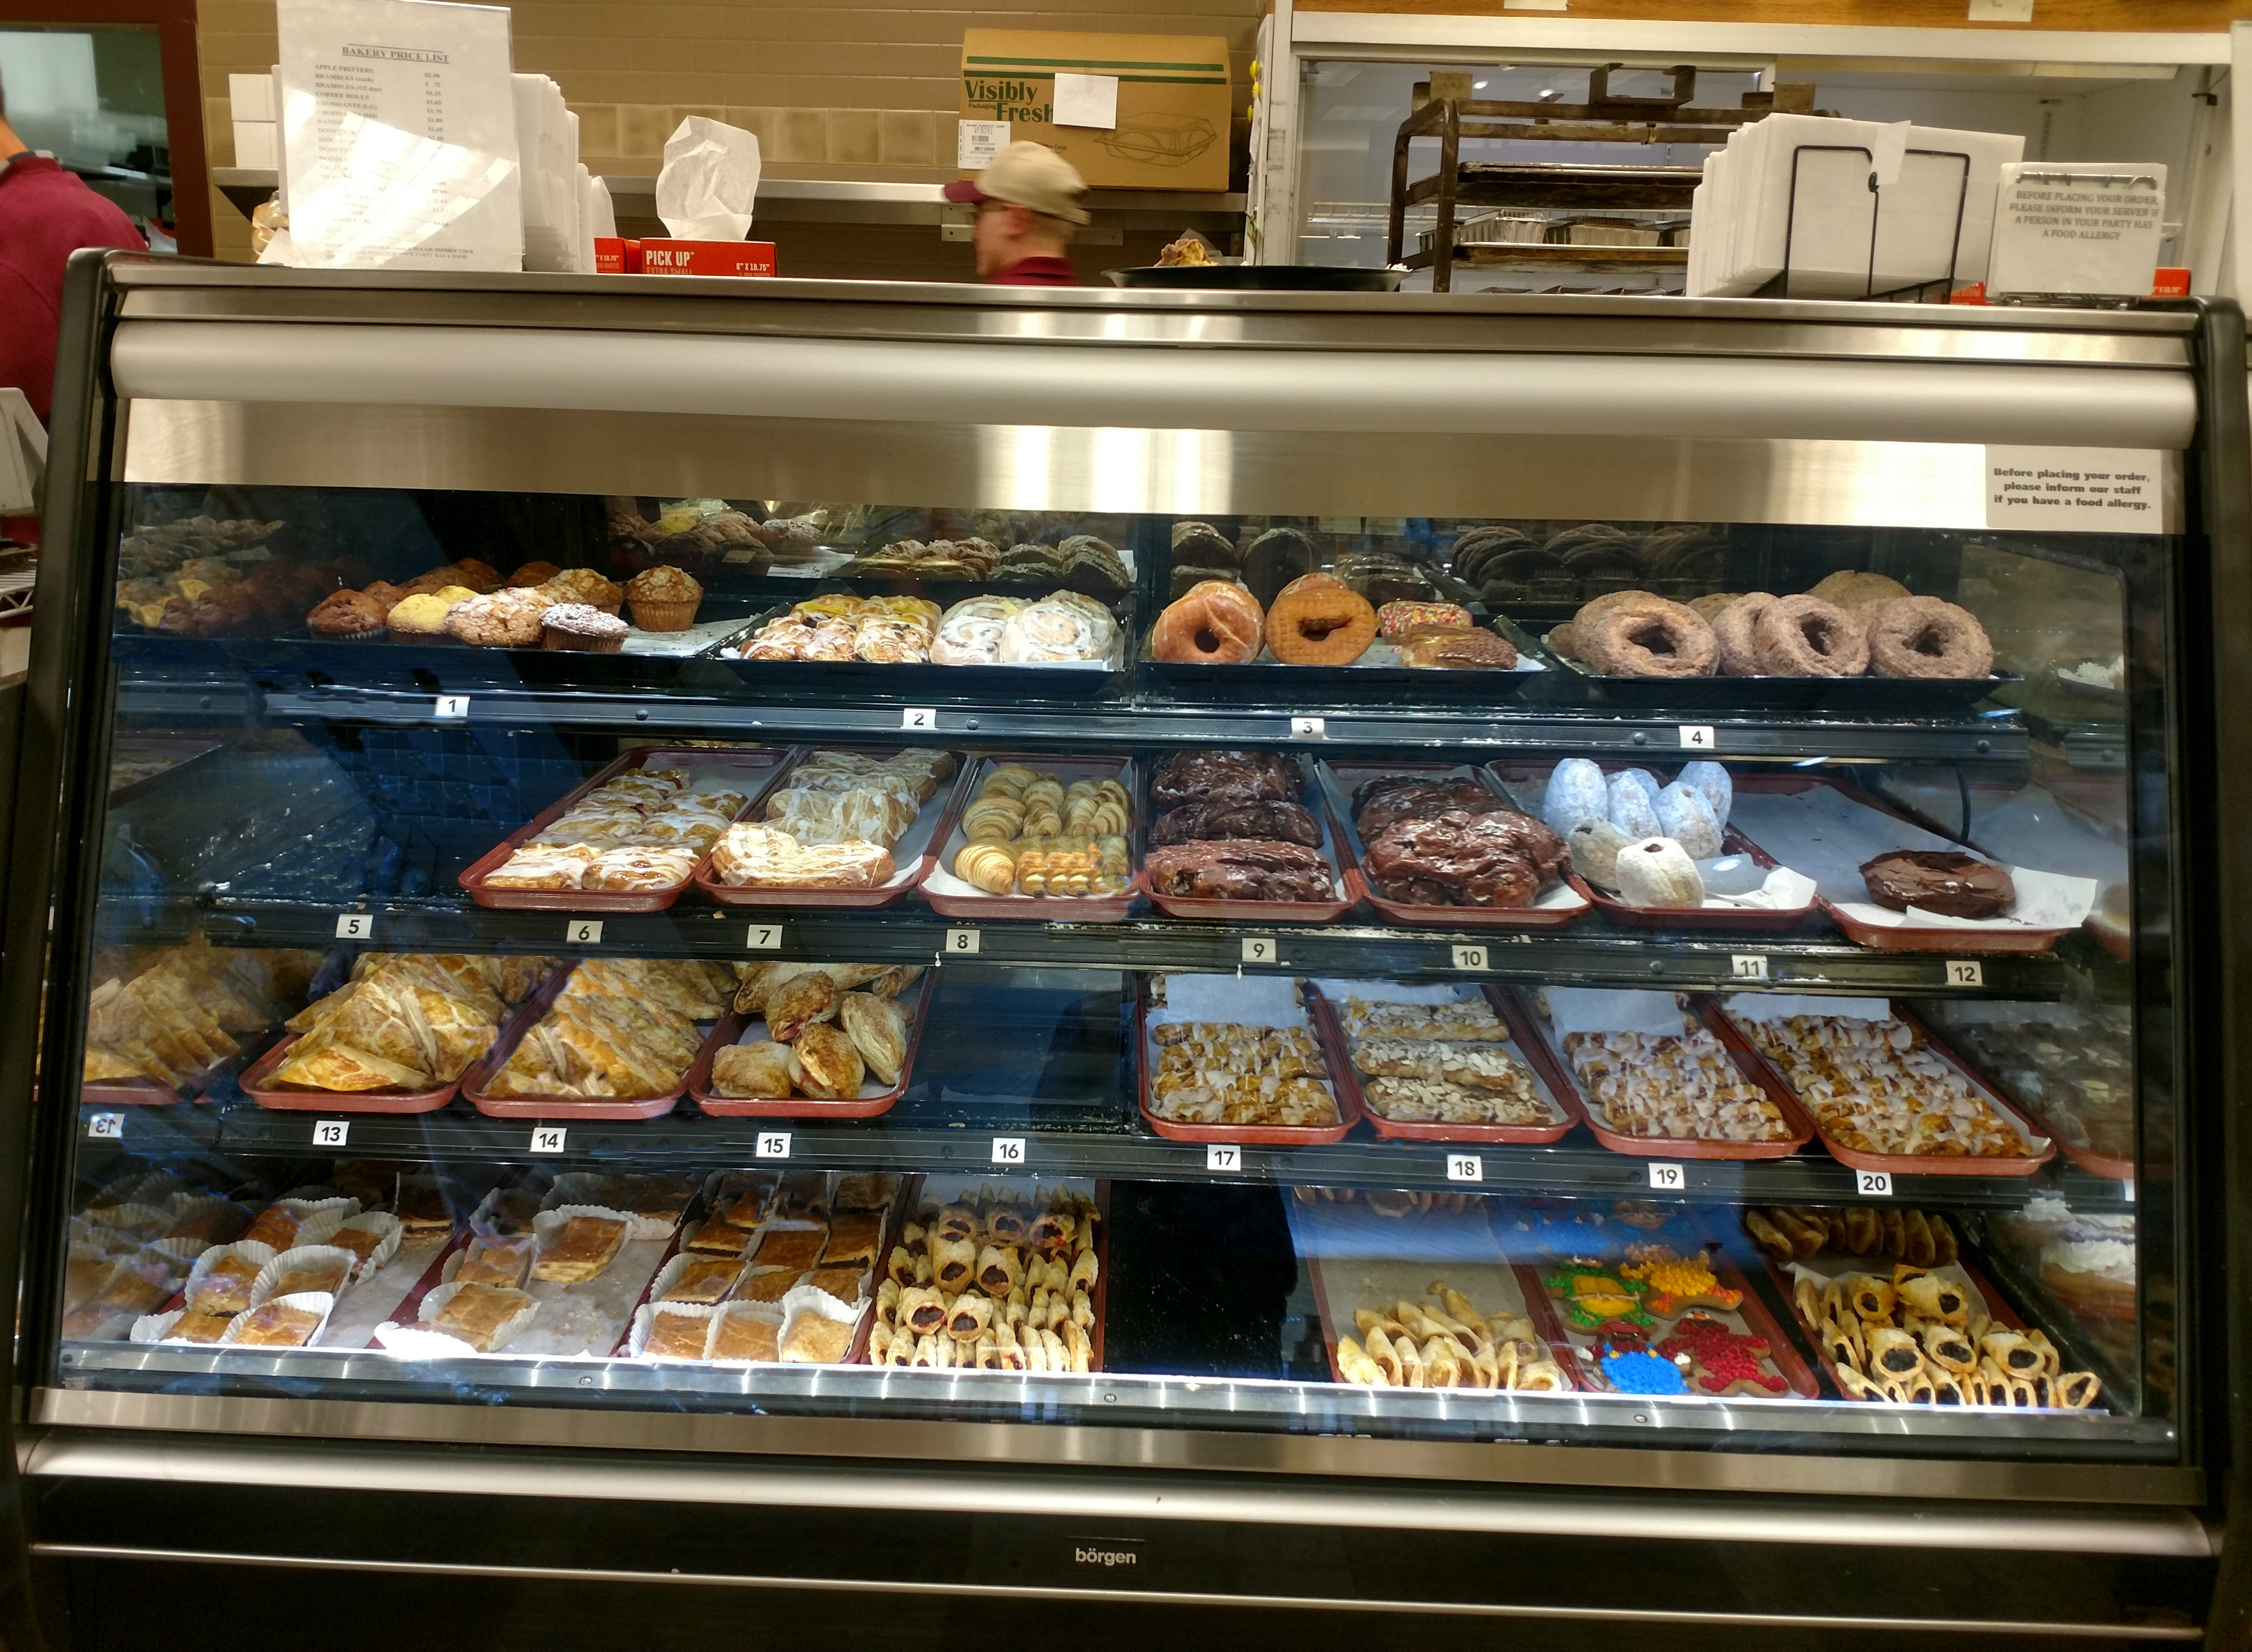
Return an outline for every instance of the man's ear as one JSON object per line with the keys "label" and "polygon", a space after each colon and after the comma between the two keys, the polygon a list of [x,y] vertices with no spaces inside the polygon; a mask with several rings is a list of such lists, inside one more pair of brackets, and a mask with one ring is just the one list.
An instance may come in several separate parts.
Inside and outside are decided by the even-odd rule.
{"label": "man's ear", "polygon": [[1011,204],[1008,207],[1010,233],[1013,239],[1023,239],[1030,235],[1033,228],[1035,214],[1029,207],[1018,204]]}

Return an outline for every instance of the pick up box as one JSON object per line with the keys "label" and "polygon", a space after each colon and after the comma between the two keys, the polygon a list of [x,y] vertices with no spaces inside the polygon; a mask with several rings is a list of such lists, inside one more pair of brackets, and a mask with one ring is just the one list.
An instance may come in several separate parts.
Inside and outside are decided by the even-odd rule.
{"label": "pick up box", "polygon": [[719,242],[657,238],[640,240],[641,272],[650,274],[740,276],[774,276],[777,272],[773,242]]}

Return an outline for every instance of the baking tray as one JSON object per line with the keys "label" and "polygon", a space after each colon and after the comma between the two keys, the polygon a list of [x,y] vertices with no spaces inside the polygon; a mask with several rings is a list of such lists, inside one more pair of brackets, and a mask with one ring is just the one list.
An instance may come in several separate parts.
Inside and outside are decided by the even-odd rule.
{"label": "baking tray", "polygon": [[[751,661],[733,652],[766,624],[788,614],[802,601],[821,593],[811,593],[761,612],[707,649],[700,657],[718,663],[747,684],[779,699],[804,695],[897,698],[1032,700],[1096,698],[1114,688],[1130,666],[1131,622],[1120,621],[1118,642],[1109,661],[1080,664],[1029,665],[1006,664],[952,666],[927,663],[878,663],[858,661]],[[1067,587],[1053,583],[1042,590],[1029,584],[987,590],[985,593],[1039,600]],[[1110,597],[1107,603],[1116,619],[1123,594]]]}
{"label": "baking tray", "polygon": [[992,754],[973,760],[960,784],[935,864],[920,885],[923,900],[944,916],[970,919],[1025,920],[1046,922],[1117,922],[1126,920],[1139,898],[1130,875],[1127,890],[1116,897],[1051,898],[1018,894],[995,895],[977,890],[951,872],[956,857],[968,841],[959,820],[975,797],[984,777],[997,767],[1016,764],[1057,776],[1067,788],[1074,781],[1117,779],[1127,790],[1130,815],[1126,833],[1129,870],[1140,862],[1143,835],[1136,765],[1133,758],[1073,758],[1036,753]]}
{"label": "baking tray", "polygon": [[[1850,940],[1874,949],[1927,952],[2037,954],[2051,950],[2060,940],[2078,927],[1995,929],[1873,925],[1842,912],[1827,895],[1817,893],[1817,904]],[[1992,859],[1915,822],[1900,809],[1867,793],[1850,789],[1836,780],[1811,774],[1733,776],[1739,796],[1758,794],[1798,795],[1818,788],[1827,788],[1873,813],[1894,820],[1916,833],[1985,859]],[[1773,854],[1748,833],[1738,830],[1738,838],[1762,855]]]}
{"label": "baking tray", "polygon": [[1468,702],[1484,704],[1516,698],[1530,683],[1553,674],[1553,667],[1526,648],[1526,639],[1505,626],[1500,632],[1520,649],[1519,666],[1507,670],[1411,668],[1398,664],[1396,647],[1380,637],[1359,660],[1346,666],[1292,665],[1267,656],[1239,666],[1162,661],[1152,657],[1145,634],[1143,650],[1145,669],[1169,687],[1177,699],[1199,702],[1251,703],[1269,708],[1324,703]]}
{"label": "baking tray", "polygon": [[1362,868],[1366,850],[1352,815],[1352,799],[1359,783],[1383,775],[1410,775],[1430,780],[1468,779],[1484,786],[1493,794],[1496,808],[1523,813],[1484,770],[1471,764],[1408,763],[1373,764],[1333,763],[1325,760],[1317,765],[1317,782],[1351,858],[1349,869],[1367,901],[1395,923],[1421,927],[1454,927],[1525,929],[1560,927],[1586,916],[1591,904],[1588,891],[1567,877],[1560,887],[1545,892],[1547,903],[1521,907],[1428,905],[1396,901],[1377,892]]}
{"label": "baking tray", "polygon": [[717,1096],[711,1092],[711,1072],[719,1049],[745,1041],[745,1034],[755,1028],[762,1039],[766,1033],[764,1016],[746,1016],[731,1009],[720,1020],[687,1075],[687,1091],[704,1113],[722,1117],[830,1119],[864,1119],[881,1115],[895,1106],[908,1087],[931,1000],[935,995],[935,971],[927,968],[909,989],[910,998],[903,1005],[909,1016],[905,1059],[898,1082],[887,1089],[877,1085],[872,1076],[865,1081],[858,1098],[828,1100],[807,1098],[732,1099]]}
{"label": "baking tray", "polygon": [[[492,1097],[483,1091],[504,1069],[525,1034],[542,1018],[561,992],[579,961],[574,960],[555,971],[511,1016],[486,1054],[465,1071],[459,1084],[462,1095],[481,1114],[494,1118],[585,1121],[638,1121],[661,1117],[673,1111],[687,1090],[690,1069],[683,1072],[672,1089],[659,1097],[640,1100],[554,1095]],[[712,1046],[712,1035],[708,1033],[696,1059],[703,1059]]]}
{"label": "baking tray", "polygon": [[261,1107],[277,1110],[372,1114],[411,1114],[434,1112],[446,1106],[461,1089],[461,1079],[431,1089],[419,1092],[343,1092],[275,1087],[268,1081],[302,1036],[288,1033],[244,1072],[239,1081],[240,1088]]}
{"label": "baking tray", "polygon": [[1270,1146],[1303,1146],[1335,1143],[1348,1135],[1360,1116],[1354,1104],[1354,1096],[1339,1076],[1340,1066],[1350,1067],[1345,1052],[1330,1038],[1319,1017],[1309,1011],[1309,1021],[1331,1073],[1331,1089],[1339,1117],[1338,1125],[1320,1127],[1255,1126],[1187,1123],[1164,1119],[1151,1112],[1150,1087],[1156,1062],[1149,1029],[1150,1004],[1144,976],[1137,996],[1136,1019],[1136,1060],[1140,1116],[1144,1127],[1168,1139],[1192,1142]]}
{"label": "baking tray", "polygon": [[[1993,1094],[2008,1096],[2011,1106],[2029,1121],[2045,1129],[2059,1151],[2088,1173],[2100,1177],[2132,1183],[2138,1174],[2135,1162],[2128,1157],[2100,1153],[2075,1144],[2066,1133],[2048,1124],[2045,1109],[2019,1099],[1987,1076],[1984,1065],[1964,1057],[1950,1045],[1946,1051],[1948,1059],[1973,1076],[1982,1089]],[[1930,1023],[1919,1021],[1929,1033]]]}
{"label": "baking tray", "polygon": [[1857,718],[1961,717],[1992,695],[2024,682],[2018,673],[1998,673],[1975,679],[1894,678],[1873,676],[1826,677],[1706,676],[1681,677],[1603,676],[1547,649],[1543,634],[1543,656],[1557,661],[1560,684],[1578,685],[1590,702],[1624,709],[1699,711],[1751,714],[1831,711]]}
{"label": "baking tray", "polygon": [[[1818,1399],[1821,1387],[1794,1341],[1776,1322],[1734,1260],[1716,1247],[1707,1247],[1706,1255],[1720,1287],[1741,1294],[1739,1306],[1730,1310],[1709,1305],[1684,1308],[1675,1315],[1661,1315],[1644,1306],[1655,1322],[1646,1334],[1651,1352],[1671,1334],[1680,1320],[1699,1313],[1720,1321],[1734,1332],[1765,1341],[1769,1350],[1762,1363],[1783,1381],[1786,1392],[1777,1394],[1748,1393],[1737,1396],[1699,1394],[1692,1389],[1682,1395],[1633,1395],[1635,1399]],[[1519,1260],[1515,1265],[1534,1325],[1554,1350],[1559,1364],[1585,1392],[1618,1393],[1600,1369],[1598,1336],[1567,1325],[1542,1282],[1540,1265]],[[1628,1258],[1599,1259],[1606,1268],[1625,1264]]]}
{"label": "baking tray", "polygon": [[[1165,913],[1177,917],[1247,923],[1328,923],[1342,916],[1366,896],[1357,871],[1341,862],[1338,831],[1318,788],[1308,788],[1302,774],[1301,801],[1313,813],[1324,836],[1320,850],[1331,868],[1339,897],[1326,901],[1246,900],[1206,899],[1156,894],[1149,885],[1145,826],[1139,834],[1145,842],[1134,877],[1134,889]],[[1136,796],[1139,818],[1150,821],[1154,812],[1145,792]]]}
{"label": "baking tray", "polygon": [[[892,849],[895,870],[891,878],[872,889],[757,888],[724,885],[712,876],[709,856],[698,866],[693,880],[714,902],[729,906],[783,906],[796,908],[878,909],[895,905],[921,883],[936,863],[936,848],[961,806],[969,767],[957,756],[957,772],[950,782],[942,781],[939,792],[923,805],[915,821]],[[799,755],[819,750],[854,751],[879,759],[896,754],[905,747],[867,748],[826,746],[803,748]],[[762,813],[745,818],[764,819]]]}
{"label": "baking tray", "polygon": [[[1855,1170],[1904,1176],[2031,1177],[2056,1155],[2055,1143],[1969,1067],[1912,1012],[1894,1000],[1892,1013],[1923,1034],[1932,1052],[1955,1068],[2025,1140],[2040,1149],[2032,1156],[1992,1157],[1872,1153],[1843,1146],[1830,1136],[1811,1109],[1798,1106],[1826,1150],[1839,1162]],[[1699,1013],[1740,1064],[1763,1075],[1761,1080],[1773,1093],[1797,1098],[1786,1079],[1762,1054],[1754,1040],[1716,1003],[1700,999]]]}
{"label": "baking tray", "polygon": [[[180,1089],[149,1079],[115,1080],[80,1085],[80,1102],[84,1107],[164,1107],[182,1104],[192,1099]],[[190,1078],[184,1087],[198,1094],[219,1069],[214,1068]]]}
{"label": "baking tray", "polygon": [[628,892],[494,889],[487,886],[484,878],[501,867],[519,846],[530,841],[601,785],[632,770],[681,766],[740,771],[741,788],[750,793],[738,820],[761,808],[765,795],[789,768],[792,754],[782,748],[645,746],[629,750],[461,871],[457,882],[480,905],[495,909],[581,912],[652,912],[669,909],[703,872],[710,857],[699,857],[689,878],[668,889]]}
{"label": "baking tray", "polygon": [[1559,1090],[1529,1053],[1531,1043],[1523,1010],[1498,987],[1484,986],[1480,991],[1508,1028],[1518,1055],[1532,1071],[1535,1091],[1561,1121],[1548,1126],[1456,1124],[1391,1121],[1368,1106],[1359,1074],[1351,1060],[1351,1042],[1335,1007],[1319,989],[1310,983],[1305,989],[1308,1005],[1326,1049],[1345,1052],[1345,1058],[1335,1081],[1342,1104],[1348,1092],[1352,1110],[1365,1119],[1378,1136],[1391,1140],[1465,1143],[1553,1144],[1586,1118],[1577,1094],[1568,1089]]}
{"label": "baking tray", "polygon": [[[1603,892],[1571,871],[1566,880],[1610,921],[1625,927],[1663,929],[1693,928],[1728,931],[1781,930],[1798,927],[1815,912],[1819,902],[1812,898],[1804,906],[1788,909],[1655,908],[1637,906]],[[1516,800],[1519,786],[1544,786],[1553,766],[1499,760],[1487,766],[1494,779]],[[1723,853],[1747,856],[1770,871],[1780,864],[1723,822]],[[1601,765],[1606,774],[1635,766],[1612,762]],[[1762,777],[1740,777],[1730,771],[1732,787]]]}
{"label": "baking tray", "polygon": [[1587,1102],[1569,1062],[1547,1023],[1530,1003],[1508,989],[1494,989],[1512,1003],[1511,1024],[1524,1042],[1529,1059],[1544,1077],[1553,1095],[1571,1097],[1580,1107],[1590,1133],[1608,1149],[1623,1156],[1667,1159],[1734,1161],[1784,1158],[1795,1154],[1816,1136],[1817,1126],[1792,1092],[1762,1060],[1747,1059],[1740,1039],[1730,1041],[1734,1030],[1709,1001],[1692,1000],[1692,1014],[1720,1039],[1748,1080],[1759,1086],[1781,1111],[1791,1134],[1783,1141],[1744,1142],[1628,1135],[1609,1128],[1600,1108]]}

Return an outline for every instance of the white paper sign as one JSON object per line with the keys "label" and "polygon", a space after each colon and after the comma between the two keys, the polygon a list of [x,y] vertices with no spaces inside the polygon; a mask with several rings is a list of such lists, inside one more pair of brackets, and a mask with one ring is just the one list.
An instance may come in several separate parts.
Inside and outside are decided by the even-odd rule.
{"label": "white paper sign", "polygon": [[2165,217],[2166,168],[2162,164],[2071,165],[2027,163],[2002,167],[1988,283],[1989,293],[2143,296],[2151,291]]}
{"label": "white paper sign", "polygon": [[1115,130],[1117,123],[1116,111],[1119,80],[1116,76],[1085,74],[1058,72],[1055,75],[1052,119],[1054,125]]}
{"label": "white paper sign", "polygon": [[1986,447],[1986,523],[1990,528],[2050,531],[2157,533],[2164,531],[2164,455],[2158,450],[2002,446]]}
{"label": "white paper sign", "polygon": [[990,164],[1010,141],[1011,124],[1004,121],[996,121],[961,120],[957,128],[957,170],[979,170]]}
{"label": "white paper sign", "polygon": [[295,254],[307,267],[521,269],[524,242],[508,9],[415,0],[277,0],[283,149]]}

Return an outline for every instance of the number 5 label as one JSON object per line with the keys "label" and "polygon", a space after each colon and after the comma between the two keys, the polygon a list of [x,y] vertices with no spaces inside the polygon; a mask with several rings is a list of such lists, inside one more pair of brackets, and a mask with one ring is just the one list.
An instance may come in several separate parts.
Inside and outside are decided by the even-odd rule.
{"label": "number 5 label", "polygon": [[335,930],[335,938],[349,940],[365,940],[372,937],[372,913],[344,913],[337,916]]}

